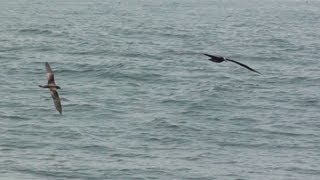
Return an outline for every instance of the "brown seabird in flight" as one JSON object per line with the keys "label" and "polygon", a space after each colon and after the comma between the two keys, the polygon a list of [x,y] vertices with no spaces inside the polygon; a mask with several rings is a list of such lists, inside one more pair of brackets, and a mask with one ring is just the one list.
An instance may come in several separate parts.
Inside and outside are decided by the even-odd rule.
{"label": "brown seabird in flight", "polygon": [[246,65],[231,59],[226,58],[222,56],[219,56],[207,54],[206,55],[205,53],[203,54],[207,56],[211,58],[207,60],[209,60],[213,62],[220,63],[224,61],[230,61],[235,63],[248,69],[249,70],[259,74],[261,74],[261,73],[253,69]]}
{"label": "brown seabird in flight", "polygon": [[46,73],[48,81],[48,84],[43,86],[39,85],[39,87],[46,88],[48,88],[49,89],[55,105],[57,111],[61,114],[62,114],[62,108],[60,99],[58,94],[57,89],[61,89],[60,87],[55,84],[54,78],[54,74],[48,62],[47,61],[45,65],[46,67]]}

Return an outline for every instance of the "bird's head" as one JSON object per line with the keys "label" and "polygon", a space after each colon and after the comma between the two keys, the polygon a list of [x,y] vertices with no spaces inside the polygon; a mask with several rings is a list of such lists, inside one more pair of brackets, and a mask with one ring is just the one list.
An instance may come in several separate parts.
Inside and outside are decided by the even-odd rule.
{"label": "bird's head", "polygon": [[57,89],[61,89],[60,86],[56,86]]}

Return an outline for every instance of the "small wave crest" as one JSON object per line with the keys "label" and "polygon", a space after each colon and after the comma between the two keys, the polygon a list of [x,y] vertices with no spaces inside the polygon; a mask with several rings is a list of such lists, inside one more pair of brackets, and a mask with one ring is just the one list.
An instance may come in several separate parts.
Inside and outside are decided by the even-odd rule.
{"label": "small wave crest", "polygon": [[26,29],[22,29],[18,31],[19,33],[26,34],[52,34],[54,33],[50,30],[45,30],[30,28]]}

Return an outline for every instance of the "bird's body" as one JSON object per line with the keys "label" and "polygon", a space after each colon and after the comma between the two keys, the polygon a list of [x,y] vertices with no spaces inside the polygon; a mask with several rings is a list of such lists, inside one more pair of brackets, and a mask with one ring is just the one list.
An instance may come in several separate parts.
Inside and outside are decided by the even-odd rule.
{"label": "bird's body", "polygon": [[207,54],[203,54],[209,57],[211,58],[207,60],[209,60],[216,63],[220,63],[225,61],[229,61],[237,64],[248,69],[249,70],[259,74],[261,74],[261,73],[253,69],[246,65],[231,59],[226,58],[222,56],[213,55]]}
{"label": "bird's body", "polygon": [[58,94],[57,90],[61,88],[55,84],[54,78],[54,74],[49,64],[46,61],[46,73],[48,81],[48,84],[43,86],[42,85],[38,85],[40,86],[38,87],[47,88],[49,89],[55,105],[57,111],[61,114],[62,114],[62,110],[61,101]]}
{"label": "bird's body", "polygon": [[226,58],[222,56],[215,56],[207,54],[203,54],[205,55],[211,58],[209,60],[213,62],[220,63],[226,60]]}

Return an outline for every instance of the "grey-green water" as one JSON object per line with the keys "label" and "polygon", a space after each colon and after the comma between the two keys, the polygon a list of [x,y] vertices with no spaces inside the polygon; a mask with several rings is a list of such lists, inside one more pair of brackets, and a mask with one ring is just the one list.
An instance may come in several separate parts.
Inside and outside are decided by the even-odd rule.
{"label": "grey-green water", "polygon": [[[320,1],[280,0],[176,0],[84,1],[14,0],[0,3],[0,179],[200,179],[320,179],[320,114],[319,109]],[[44,63],[48,61],[55,72],[56,83],[62,87],[60,94],[64,111],[62,117],[55,111],[49,91],[37,86],[46,83]],[[253,67],[264,74],[259,76],[230,62],[218,64],[208,62],[201,52],[224,55]]]}

